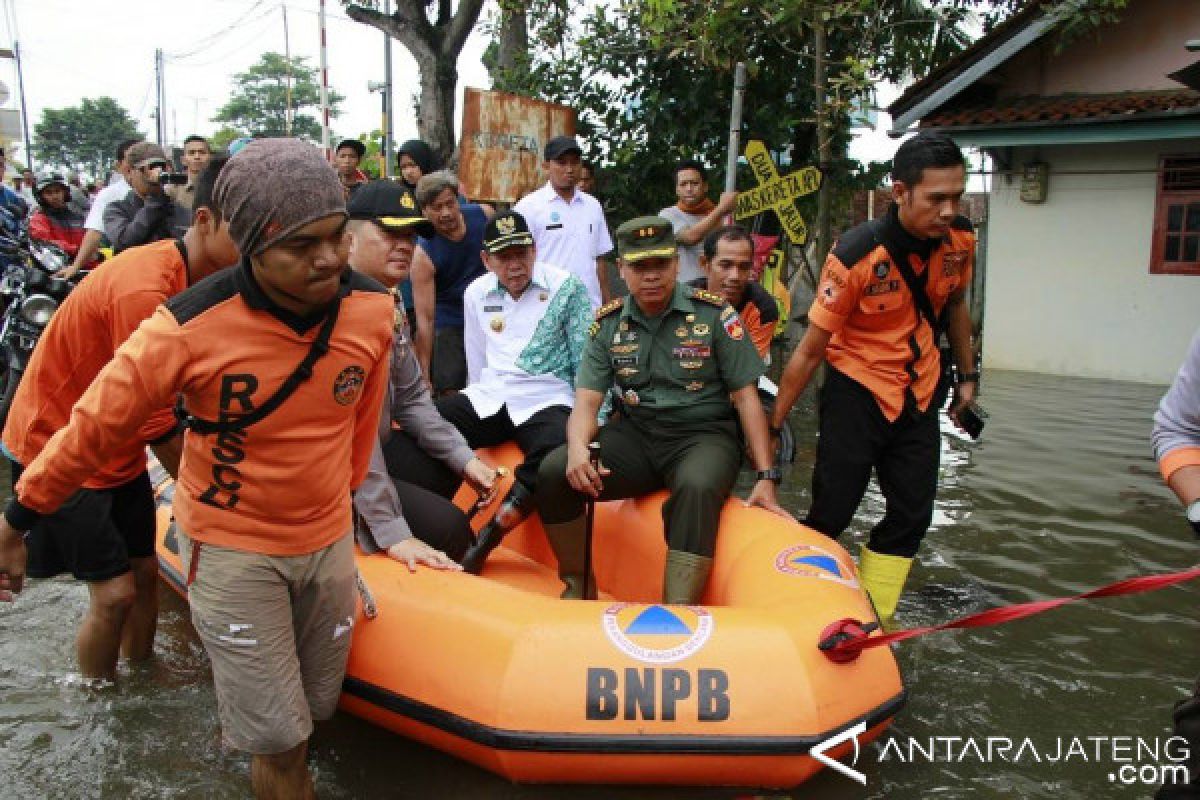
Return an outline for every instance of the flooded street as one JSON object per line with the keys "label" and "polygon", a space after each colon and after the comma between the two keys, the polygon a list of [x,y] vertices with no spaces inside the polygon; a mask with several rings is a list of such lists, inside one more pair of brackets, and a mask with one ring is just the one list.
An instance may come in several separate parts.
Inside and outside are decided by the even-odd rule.
{"label": "flooded street", "polygon": [[[1149,445],[1150,418],[1165,387],[992,371],[985,376],[981,400],[991,416],[981,443],[945,436],[937,513],[896,620],[904,627],[934,624],[988,607],[1072,594],[1133,575],[1184,569],[1200,561],[1200,547],[1156,471]],[[1147,798],[1151,786],[1119,784],[1111,760],[1097,759],[1088,736],[1166,741],[1171,707],[1200,672],[1200,586],[1195,583],[1144,595],[1080,603],[1028,620],[982,630],[939,634],[898,644],[895,651],[911,696],[890,734],[880,739],[927,742],[935,737],[1030,739],[1044,756],[1075,737],[1088,745],[1086,757],[983,763],[977,757],[880,761],[880,743],[864,748],[856,767],[868,775],[865,788],[829,770],[793,794],[807,798]],[[0,607],[0,798],[220,798],[248,796],[247,761],[219,747],[211,676],[183,604],[164,588],[156,662],[123,673],[118,692],[82,690],[73,669],[73,633],[87,597],[82,585],[59,579],[33,583],[14,605]],[[341,714],[317,734],[312,759],[323,798],[697,798],[752,797],[748,791],[512,785],[481,770]],[[813,399],[807,396],[793,416],[799,451],[782,492],[789,508],[806,509],[814,443]],[[843,543],[853,552],[882,512],[882,498],[873,490]]]}

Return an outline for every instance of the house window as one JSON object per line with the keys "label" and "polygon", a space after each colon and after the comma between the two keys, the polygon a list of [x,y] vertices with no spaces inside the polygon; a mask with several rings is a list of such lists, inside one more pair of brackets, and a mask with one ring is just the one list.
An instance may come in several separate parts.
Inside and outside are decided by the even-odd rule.
{"label": "house window", "polygon": [[1150,272],[1160,274],[1200,274],[1200,155],[1164,157],[1161,161],[1158,184]]}

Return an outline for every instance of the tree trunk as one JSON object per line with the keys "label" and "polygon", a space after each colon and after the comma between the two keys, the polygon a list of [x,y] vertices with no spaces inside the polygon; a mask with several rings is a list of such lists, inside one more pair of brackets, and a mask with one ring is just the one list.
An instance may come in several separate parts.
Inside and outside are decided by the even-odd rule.
{"label": "tree trunk", "polygon": [[528,30],[525,3],[518,0],[500,0],[501,16],[495,72],[492,76],[494,84],[499,83],[498,79],[528,61]]}
{"label": "tree trunk", "polygon": [[389,16],[374,9],[346,3],[347,16],[356,21],[377,28],[400,42],[414,56],[420,72],[421,94],[418,103],[417,123],[419,134],[448,164],[455,149],[454,116],[458,75],[457,61],[467,37],[477,22],[484,0],[460,0],[454,15],[449,14],[450,0],[439,0],[437,22],[429,22],[423,0],[397,0],[395,12]]}

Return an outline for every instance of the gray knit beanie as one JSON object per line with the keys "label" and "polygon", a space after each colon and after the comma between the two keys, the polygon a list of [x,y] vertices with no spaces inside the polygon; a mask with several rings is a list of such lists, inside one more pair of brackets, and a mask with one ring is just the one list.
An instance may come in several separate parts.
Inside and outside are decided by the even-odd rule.
{"label": "gray knit beanie", "polygon": [[251,140],[230,159],[219,175],[213,190],[214,197],[229,225],[230,233],[244,257],[255,256],[312,222],[335,213],[346,214],[344,193],[336,172],[317,147],[297,139],[276,138]]}

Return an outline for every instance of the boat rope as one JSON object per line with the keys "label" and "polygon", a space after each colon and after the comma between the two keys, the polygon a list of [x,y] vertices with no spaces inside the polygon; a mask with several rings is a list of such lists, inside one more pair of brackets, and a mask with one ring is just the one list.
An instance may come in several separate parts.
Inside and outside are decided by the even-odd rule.
{"label": "boat rope", "polygon": [[1184,571],[1128,578],[1076,595],[998,607],[937,625],[899,630],[873,637],[869,635],[879,627],[876,623],[867,624],[855,619],[845,619],[832,623],[822,633],[817,647],[831,660],[840,663],[854,660],[864,650],[946,630],[995,626],[1046,612],[1072,602],[1089,599],[1146,593],[1200,578],[1200,565]]}

